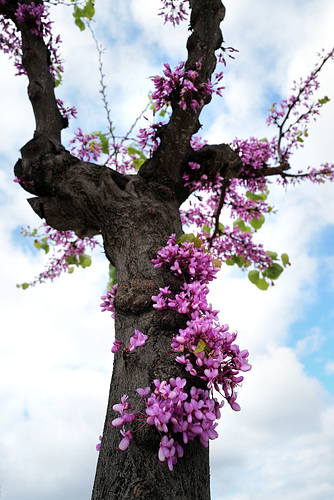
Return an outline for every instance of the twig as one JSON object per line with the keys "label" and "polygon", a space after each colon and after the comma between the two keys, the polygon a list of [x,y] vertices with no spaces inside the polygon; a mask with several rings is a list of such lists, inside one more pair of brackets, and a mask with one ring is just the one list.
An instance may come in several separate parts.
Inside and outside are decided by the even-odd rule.
{"label": "twig", "polygon": [[137,123],[143,115],[147,110],[150,104],[150,101],[146,106],[144,110],[140,113],[138,117],[137,117],[132,125],[129,130],[124,137],[122,141],[122,143],[125,141],[130,139],[129,136],[133,130]]}
{"label": "twig", "polygon": [[113,132],[113,124],[111,118],[111,114],[107,97],[106,93],[105,76],[103,70],[103,66],[102,55],[103,51],[101,46],[100,46],[96,37],[90,21],[89,20],[87,24],[93,39],[95,43],[98,54],[99,65],[100,81],[101,88],[99,92],[101,93],[103,102],[107,117],[108,127],[111,136],[113,141],[113,144],[115,147],[116,139]]}
{"label": "twig", "polygon": [[221,191],[219,203],[215,214],[215,226],[214,231],[212,235],[209,239],[209,246],[211,247],[213,243],[213,241],[215,237],[219,232],[219,219],[223,205],[224,205],[225,198],[227,189],[230,183],[230,179],[228,178],[229,179],[224,179],[221,186]]}

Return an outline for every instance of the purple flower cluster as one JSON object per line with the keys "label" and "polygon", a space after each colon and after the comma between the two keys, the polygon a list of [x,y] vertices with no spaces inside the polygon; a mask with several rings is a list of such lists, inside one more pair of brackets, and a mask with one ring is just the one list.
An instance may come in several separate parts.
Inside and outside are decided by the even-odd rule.
{"label": "purple flower cluster", "polygon": [[245,167],[250,166],[254,169],[260,169],[272,162],[272,158],[277,159],[277,139],[273,138],[270,142],[266,139],[260,140],[251,136],[249,139],[244,140],[236,138],[232,143],[232,149],[238,153],[241,158],[242,162]]}
{"label": "purple flower cluster", "polygon": [[55,81],[63,71],[63,66],[59,54],[59,46],[61,42],[60,36],[53,37],[52,32],[52,23],[49,17],[49,8],[41,3],[36,5],[33,1],[31,4],[19,4],[15,14],[18,22],[21,23],[28,21],[33,21],[36,25],[31,29],[31,33],[40,37],[48,37],[49,41],[47,42],[51,60],[50,70]]}
{"label": "purple flower cluster", "polygon": [[102,152],[101,144],[97,135],[93,134],[84,134],[79,127],[77,132],[75,132],[74,138],[70,140],[70,144],[74,144],[71,148],[71,153],[76,156],[81,160],[89,162],[92,158],[95,162],[98,160]]}
{"label": "purple flower cluster", "polygon": [[0,27],[1,31],[0,36],[0,49],[11,58],[15,59],[14,60],[14,65],[17,71],[16,76],[26,74],[22,64],[22,47],[21,40],[18,34],[16,27],[12,21],[6,19],[2,16],[0,16]]}
{"label": "purple flower cluster", "polygon": [[125,413],[130,408],[130,404],[131,403],[127,402],[128,396],[124,395],[121,399],[121,403],[117,404],[113,406],[114,411],[120,413],[120,417],[117,418],[112,421],[111,426],[118,427],[122,426],[121,433],[123,437],[119,445],[119,449],[122,451],[125,451],[129,445],[131,440],[133,436],[131,431],[125,431],[124,423],[129,423],[135,419],[135,413]]}
{"label": "purple flower cluster", "polygon": [[329,180],[330,181],[334,181],[334,164],[329,164],[327,161],[327,163],[320,165],[322,166],[318,169],[308,167],[307,172],[307,177],[314,183],[322,183]]}
{"label": "purple flower cluster", "polygon": [[123,344],[124,348],[122,354],[128,353],[132,353],[134,351],[135,347],[140,347],[144,345],[148,337],[137,329],[135,329],[135,335],[131,337],[130,336],[129,344],[130,345],[126,346],[120,341],[116,339],[115,340],[112,347],[111,352],[116,353],[121,347]]}
{"label": "purple flower cluster", "polygon": [[282,178],[277,180],[277,183],[286,186],[287,184],[294,185],[301,182],[303,180],[307,179],[316,184],[321,184],[327,181],[334,182],[334,164],[329,164],[328,162],[323,164],[317,169],[309,166],[305,171],[299,170],[298,173],[292,176],[285,176]]}
{"label": "purple flower cluster", "polygon": [[[271,139],[259,139],[252,137],[246,140],[236,139],[230,144],[242,160],[243,168],[238,178],[226,181],[218,175],[216,179],[210,179],[192,164],[183,176],[184,183],[193,191],[193,197],[189,202],[186,211],[181,210],[182,224],[189,226],[197,225],[198,235],[216,257],[244,268],[254,264],[256,269],[264,270],[272,266],[272,261],[261,245],[255,244],[252,237],[264,221],[264,214],[271,212],[272,208],[265,202],[268,192],[268,169],[284,167],[276,179],[279,184],[295,183],[305,179],[318,183],[334,179],[334,165],[326,163],[317,169],[309,167],[305,170],[293,174],[288,171],[290,166],[288,162],[292,153],[292,148],[303,145],[304,138],[308,135],[307,126],[310,120],[316,118],[322,106],[328,102],[328,97],[315,100],[311,97],[319,89],[318,75],[324,63],[329,59],[334,57],[334,50],[327,54],[323,51],[317,64],[309,77],[294,83],[293,95],[279,104],[275,103],[269,113],[267,123],[278,126],[278,136]],[[221,206],[222,185],[224,185],[223,209],[230,212],[231,227],[217,222],[216,218]],[[225,52],[235,52],[232,48],[222,49],[221,61],[225,64],[224,59]],[[215,239],[210,238],[215,227]],[[201,144],[194,146],[195,150],[200,149]],[[266,171],[262,176],[260,170]]]}
{"label": "purple flower cluster", "polygon": [[96,450],[99,451],[100,451],[102,439],[102,436],[99,436],[100,444],[99,442],[96,446]]}
{"label": "purple flower cluster", "polygon": [[232,55],[236,52],[240,52],[238,50],[232,47],[224,47],[222,46],[221,45],[219,54],[217,56],[217,63],[221,63],[222,64],[226,67],[226,56],[230,57],[229,58],[234,60],[236,56]]}
{"label": "purple flower cluster", "polygon": [[161,436],[158,457],[161,462],[166,460],[170,470],[173,470],[173,466],[177,463],[177,459],[183,457],[183,449],[180,443],[176,440],[176,436],[186,444],[197,437],[202,445],[207,447],[210,439],[214,439],[218,437],[216,429],[217,421],[220,417],[220,409],[224,403],[219,404],[217,400],[210,397],[209,391],[191,387],[189,394],[185,391],[186,380],[178,377],[164,381],[154,380],[155,390],[151,392],[149,386],[144,389],[138,388],[137,392],[141,397],[146,407],[145,414],[137,410],[131,411],[131,406],[126,395],[121,398],[121,403],[113,406],[113,409],[121,415],[112,421],[111,425],[115,427],[122,427],[121,433],[123,437],[118,448],[124,450],[128,447],[133,436],[133,432],[125,430],[124,424],[130,423],[137,419],[141,424],[136,433],[144,424],[155,426]]}
{"label": "purple flower cluster", "polygon": [[[186,328],[180,330],[172,340],[171,345],[177,361],[185,366],[186,371],[206,382],[207,390],[193,386],[186,391],[186,379],[179,377],[161,381],[154,380],[155,389],[151,392],[150,387],[138,388],[137,392],[146,408],[144,413],[138,410],[132,410],[127,395],[122,396],[121,403],[112,406],[120,415],[110,423],[115,427],[122,427],[120,432],[123,437],[119,446],[119,450],[125,450],[129,445],[134,433],[138,431],[145,425],[153,425],[161,436],[158,457],[161,462],[166,461],[170,471],[183,455],[183,448],[180,443],[186,444],[197,437],[202,445],[207,447],[210,439],[218,438],[216,427],[224,401],[219,402],[211,396],[214,388],[224,397],[235,411],[239,411],[240,407],[236,401],[237,396],[235,389],[243,379],[238,372],[252,369],[248,362],[248,350],[240,351],[239,346],[234,343],[237,333],[229,334],[227,325],[219,326],[217,313],[207,301],[208,288],[207,284],[213,280],[218,270],[214,257],[201,246],[189,241],[177,243],[175,235],[171,235],[166,246],[158,252],[157,258],[152,261],[157,269],[166,264],[174,274],[182,276],[185,280],[180,291],[173,296],[168,286],[160,289],[158,295],[152,297],[154,308],[162,310],[169,307],[189,317]],[[122,352],[132,352],[135,346],[142,346],[148,337],[135,329],[135,334]],[[126,430],[125,425],[137,420],[141,425],[134,431]],[[111,352],[117,352],[123,344],[116,339]]]}
{"label": "purple flower cluster", "polygon": [[203,146],[207,144],[208,142],[207,140],[203,140],[202,137],[198,136],[193,136],[191,140],[190,139],[190,144],[194,151],[196,151],[200,150]]}
{"label": "purple flower cluster", "polygon": [[264,249],[263,244],[256,244],[253,240],[253,233],[242,231],[237,225],[233,225],[231,228],[225,224],[224,229],[224,238],[217,238],[213,241],[212,248],[213,253],[224,256],[225,260],[231,260],[235,256],[239,257],[245,263],[247,268],[252,263],[262,269],[268,268],[272,265],[272,261]]}
{"label": "purple flower cluster", "polygon": [[[52,23],[49,17],[49,7],[41,3],[32,2],[29,4],[25,3],[19,4],[15,14],[18,23],[30,22],[32,26],[31,33],[39,37],[43,37],[48,39],[47,44],[50,56],[50,71],[55,81],[59,83],[63,72],[63,67],[59,52],[59,48],[61,40],[59,35],[55,36],[52,35]],[[14,24],[11,20],[7,20],[2,16],[0,16],[0,26],[1,30],[0,39],[0,50],[9,55],[9,57],[14,59],[14,65],[17,70],[16,75],[27,74],[22,64],[22,44],[19,32]],[[69,118],[69,112],[63,115]],[[0,3],[5,4],[3,0]]]}
{"label": "purple flower cluster", "polygon": [[63,101],[60,99],[56,99],[57,104],[60,111],[63,117],[69,119],[72,117],[76,118],[77,112],[76,108],[74,106],[72,107],[68,107],[66,108]]}
{"label": "purple flower cluster", "polygon": [[[254,243],[253,238],[256,229],[251,225],[246,227],[245,223],[251,223],[256,219],[264,220],[263,214],[269,213],[272,209],[268,205],[266,201],[268,191],[265,177],[256,175],[256,170],[269,163],[272,155],[276,155],[274,140],[271,144],[268,140],[260,141],[253,138],[244,141],[236,139],[232,146],[240,156],[244,165],[244,172],[240,172],[242,177],[229,180],[224,199],[224,207],[225,211],[229,210],[231,219],[234,223],[230,227],[219,223],[219,234],[210,242],[210,234],[216,223],[216,214],[220,201],[222,186],[224,180],[218,173],[214,179],[209,179],[206,175],[202,174],[196,163],[189,164],[190,170],[183,175],[184,182],[193,192],[194,196],[189,202],[186,211],[181,210],[181,218],[184,226],[197,227],[199,237],[216,258],[225,261],[236,256],[248,265],[253,264],[262,268],[266,268],[272,264],[261,244]],[[242,230],[237,222],[241,221]]]}
{"label": "purple flower cluster", "polygon": [[88,247],[93,250],[98,242],[92,238],[77,238],[75,234],[71,231],[58,231],[45,224],[44,224],[49,242],[53,244],[56,249],[54,255],[50,258],[47,269],[40,274],[35,282],[43,282],[48,279],[52,281],[63,272],[71,272],[71,267],[73,264],[78,265],[80,257],[84,256],[85,252]]}
{"label": "purple flower cluster", "polygon": [[148,127],[139,129],[139,133],[137,136],[139,140],[139,143],[142,149],[149,148],[149,154],[151,155],[153,151],[155,151],[159,145],[160,141],[158,137],[158,133],[161,128],[166,123],[163,121],[158,121],[160,122],[150,124]]}
{"label": "purple flower cluster", "polygon": [[114,318],[114,311],[115,313],[114,306],[114,302],[115,296],[117,289],[117,284],[113,285],[109,291],[108,289],[106,295],[101,297],[102,302],[103,301],[100,305],[101,309],[101,312],[107,311],[111,312],[111,317]]}
{"label": "purple flower cluster", "polygon": [[35,5],[33,1],[31,4],[20,4],[19,2],[15,15],[17,19],[18,23],[23,23],[27,21],[35,21],[36,27],[31,29],[31,33],[37,36],[43,37],[44,34],[50,34],[51,23],[48,19],[48,10],[43,4],[39,4]]}
{"label": "purple flower cluster", "polygon": [[131,174],[135,173],[139,170],[135,165],[136,156],[134,154],[130,154],[127,147],[120,143],[113,141],[112,145],[109,146],[109,155],[105,165],[111,168],[113,168],[117,171],[123,174]]}
{"label": "purple flower cluster", "polygon": [[177,243],[175,233],[169,239],[166,247],[162,248],[158,253],[157,258],[152,260],[155,268],[160,268],[162,265],[167,264],[175,275],[180,275],[184,276],[186,280],[195,281],[195,280],[202,283],[207,283],[213,280],[220,266],[216,266],[215,258],[207,252],[202,248],[204,247],[198,248],[191,242],[185,242],[181,244]]}
{"label": "purple flower cluster", "polygon": [[171,102],[172,94],[177,96],[179,106],[185,111],[189,106],[195,112],[204,105],[203,97],[215,93],[221,96],[221,91],[224,87],[217,87],[218,83],[223,77],[223,73],[216,73],[214,82],[209,81],[202,83],[199,79],[199,74],[198,72],[201,68],[201,62],[196,62],[196,70],[185,70],[185,66],[184,62],[180,62],[173,71],[168,63],[164,64],[163,76],[156,76],[152,78],[156,90],[151,94],[157,111],[172,103]]}
{"label": "purple flower cluster", "polygon": [[185,8],[186,4],[187,4],[187,0],[161,0],[164,6],[160,10],[159,15],[164,16],[164,22],[171,22],[174,26],[179,24],[179,23],[187,18],[187,12]]}
{"label": "purple flower cluster", "polygon": [[[318,54],[319,60],[314,69],[308,77],[304,79],[300,78],[299,81],[293,81],[294,85],[292,89],[292,94],[288,99],[284,99],[279,103],[274,103],[270,110],[266,121],[268,125],[273,125],[277,126],[279,131],[278,144],[278,149],[282,158],[287,161],[291,153],[292,148],[303,147],[304,138],[308,136],[308,125],[312,118],[315,122],[321,109],[329,100],[326,95],[324,98],[313,100],[314,93],[318,90],[320,85],[318,79],[319,73],[324,63],[329,59],[334,59],[334,49],[327,54],[324,53]],[[286,143],[283,147],[283,139]]]}
{"label": "purple flower cluster", "polygon": [[185,242],[179,245],[175,241],[175,235],[171,236],[166,247],[159,251],[158,258],[152,261],[159,268],[163,263],[167,264],[175,274],[182,274],[186,280],[181,288],[181,292],[172,297],[169,287],[161,288],[158,295],[152,297],[155,308],[161,310],[169,307],[182,314],[187,314],[189,318],[186,329],[180,329],[178,333],[173,339],[171,346],[174,353],[183,353],[175,360],[184,365],[186,370],[192,375],[198,377],[206,382],[208,389],[213,387],[225,397],[234,410],[240,410],[239,405],[235,402],[236,396],[234,390],[244,378],[239,375],[239,371],[245,372],[251,369],[247,359],[249,354],[247,350],[240,351],[239,346],[233,343],[237,337],[237,333],[230,334],[226,325],[221,326],[218,321],[218,311],[213,310],[206,297],[209,291],[207,285],[214,277],[219,268],[213,265],[214,257],[205,251],[204,247],[196,248],[193,242]]}

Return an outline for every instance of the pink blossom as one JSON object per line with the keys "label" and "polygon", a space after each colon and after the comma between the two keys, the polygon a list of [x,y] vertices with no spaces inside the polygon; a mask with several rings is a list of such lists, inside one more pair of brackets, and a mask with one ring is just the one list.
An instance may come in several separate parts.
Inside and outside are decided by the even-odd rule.
{"label": "pink blossom", "polygon": [[133,352],[135,348],[135,347],[139,347],[144,345],[148,337],[148,336],[144,334],[138,330],[135,329],[135,335],[130,338],[129,349],[128,347],[129,352]]}
{"label": "pink blossom", "polygon": [[102,436],[99,436],[100,444],[99,442],[96,446],[96,450],[99,451],[100,451],[102,439]]}

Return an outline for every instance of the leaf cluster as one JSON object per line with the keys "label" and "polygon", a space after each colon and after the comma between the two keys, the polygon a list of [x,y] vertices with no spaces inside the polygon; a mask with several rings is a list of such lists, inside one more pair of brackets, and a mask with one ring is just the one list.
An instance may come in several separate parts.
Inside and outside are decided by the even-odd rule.
{"label": "leaf cluster", "polygon": [[267,250],[267,254],[271,259],[273,261],[271,266],[270,266],[264,270],[252,270],[248,273],[248,277],[250,281],[254,284],[261,290],[267,290],[270,285],[274,286],[274,280],[278,279],[285,267],[290,266],[289,258],[287,254],[285,253],[282,254],[280,259],[283,265],[283,268],[278,262],[278,255],[276,252],[268,251]]}
{"label": "leaf cluster", "polygon": [[[85,26],[83,19],[88,19],[86,20],[91,21],[95,13],[95,0],[87,0],[85,4],[82,8],[77,5],[74,5],[73,16],[75,20],[75,24],[78,26],[81,31],[84,31],[86,26]],[[73,2],[76,0],[70,0]]]}

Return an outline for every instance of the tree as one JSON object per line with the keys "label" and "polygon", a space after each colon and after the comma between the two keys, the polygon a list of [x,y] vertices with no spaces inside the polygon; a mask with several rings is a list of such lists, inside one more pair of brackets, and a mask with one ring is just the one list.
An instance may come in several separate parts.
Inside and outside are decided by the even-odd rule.
{"label": "tree", "polygon": [[[35,138],[22,149],[22,161],[17,164],[15,173],[25,189],[38,197],[30,204],[52,226],[59,230],[74,230],[81,237],[102,231],[107,258],[116,266],[119,286],[116,297],[116,330],[116,337],[127,345],[135,327],[144,332],[150,331],[151,342],[156,338],[157,347],[153,352],[147,347],[126,357],[116,356],[113,389],[111,394],[98,470],[96,495],[101,495],[101,483],[108,480],[114,485],[103,486],[114,497],[130,497],[135,493],[124,492],[112,477],[107,455],[117,462],[118,467],[113,469],[117,477],[144,498],[162,497],[166,490],[171,497],[194,495],[190,487],[194,488],[199,498],[205,498],[209,493],[208,472],[197,476],[198,486],[193,486],[195,478],[190,474],[193,469],[203,469],[203,462],[208,466],[207,451],[196,440],[186,447],[184,459],[178,461],[179,479],[172,484],[165,468],[161,468],[156,459],[159,437],[149,428],[142,431],[130,446],[126,454],[117,452],[118,434],[109,429],[108,424],[113,418],[112,406],[125,393],[134,393],[136,388],[152,385],[152,377],[161,379],[184,375],[182,367],[170,366],[170,358],[160,356],[169,349],[170,339],[180,327],[184,326],[184,320],[170,311],[162,313],[151,308],[151,299],[159,288],[169,284],[176,289],[180,284],[171,277],[169,271],[160,270],[154,271],[150,262],[172,234],[182,235],[178,208],[191,191],[182,182],[183,169],[190,163],[201,165],[200,174],[212,178],[218,170],[225,180],[240,177],[242,166],[239,158],[227,145],[203,147],[197,152],[190,149],[189,142],[198,127],[198,112],[202,104],[192,110],[188,103],[185,109],[172,99],[173,112],[168,125],[162,129],[160,146],[135,177],[119,174],[104,167],[97,167],[87,162],[80,162],[64,151],[60,144],[60,131],[64,123],[53,98],[53,81],[49,76],[45,47],[41,39],[31,33],[31,27],[23,22],[21,29],[23,40],[24,64],[31,81],[30,92],[37,123]],[[188,68],[196,68],[200,75],[200,83],[205,85],[215,66],[214,52],[221,44],[219,25],[224,9],[219,2],[192,2],[192,19],[193,39],[189,43]],[[261,166],[260,175],[285,174],[287,166],[284,157],[274,171]],[[141,479],[143,464],[150,463],[148,469],[153,474],[152,478]],[[209,34],[203,33],[204,11],[206,25],[210,20],[216,26]],[[210,93],[202,93],[203,102],[210,101]],[[154,373],[148,373],[141,364],[154,368]],[[50,184],[48,176],[55,169],[56,173]],[[205,37],[205,49],[197,42]],[[4,3],[4,12],[13,17],[12,6],[7,13]],[[254,282],[259,279],[259,274],[252,274]],[[40,87],[49,89],[41,96]],[[236,225],[242,233],[242,221]],[[45,60],[36,58],[42,53]],[[322,170],[326,176],[331,170]],[[210,237],[216,227],[213,223]],[[195,65],[202,60],[201,68]],[[123,470],[124,480],[119,472]]]}

